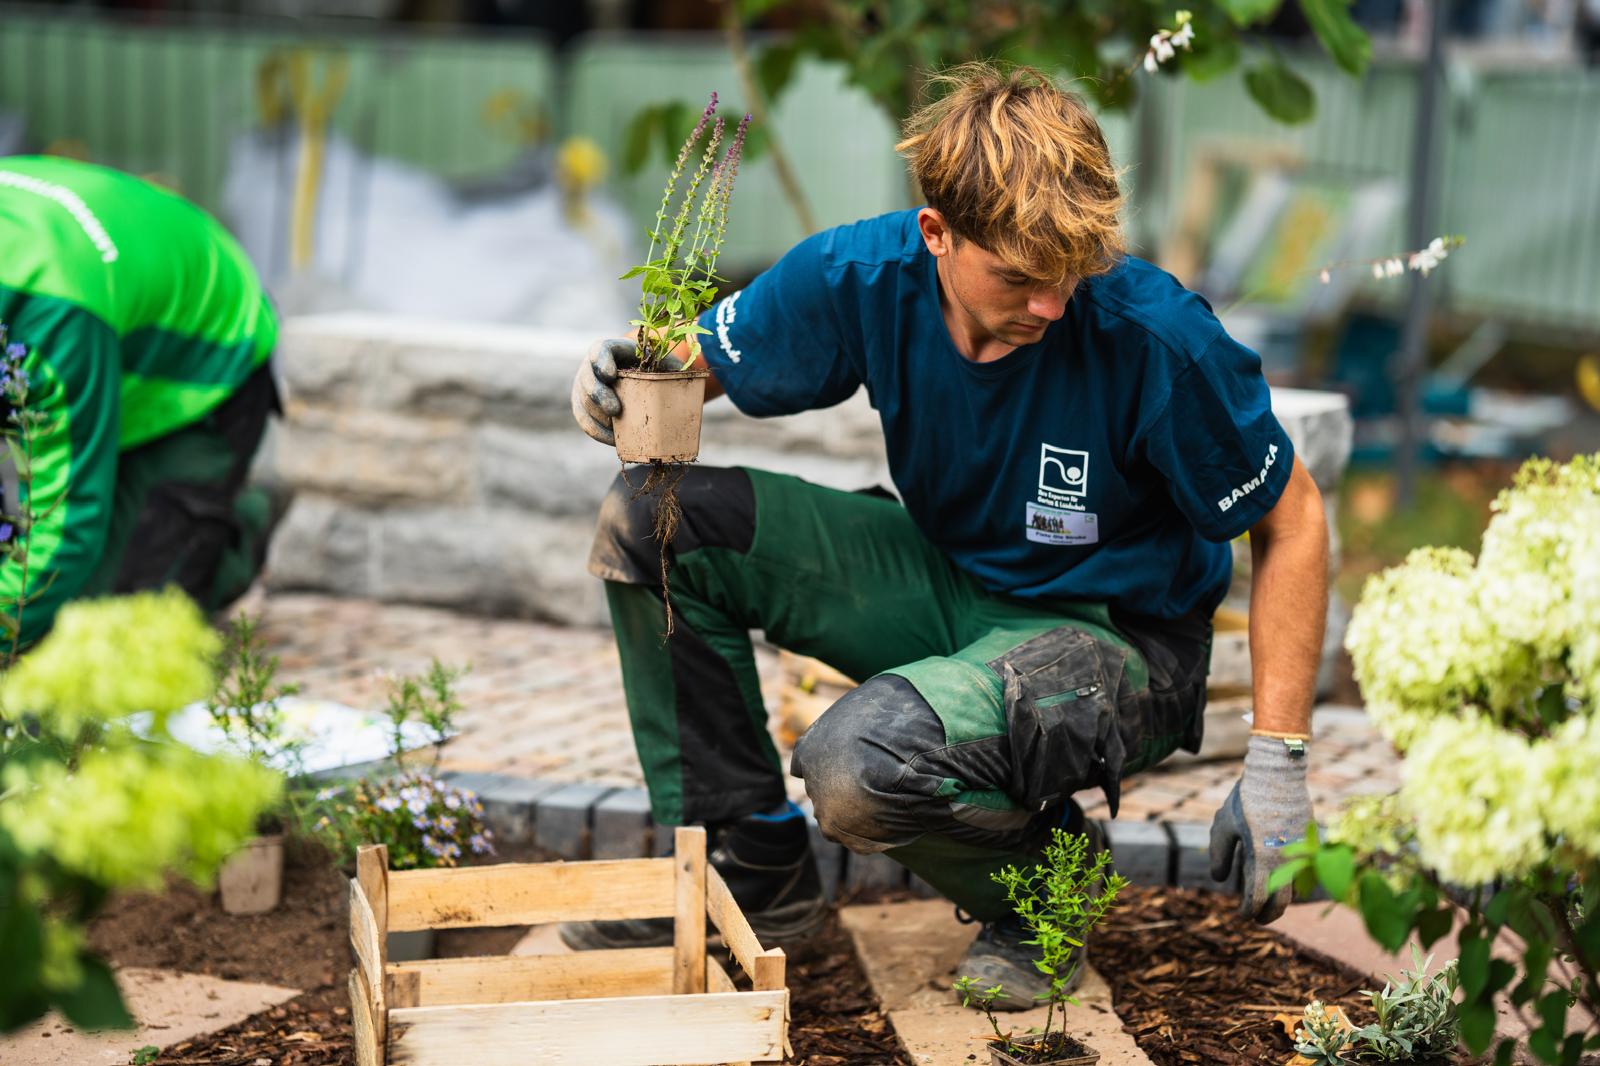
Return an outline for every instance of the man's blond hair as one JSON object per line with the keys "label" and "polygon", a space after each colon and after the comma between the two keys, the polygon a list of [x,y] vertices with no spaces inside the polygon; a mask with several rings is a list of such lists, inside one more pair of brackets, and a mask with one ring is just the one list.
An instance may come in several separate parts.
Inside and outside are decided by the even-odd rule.
{"label": "man's blond hair", "polygon": [[905,156],[929,206],[941,213],[956,238],[972,241],[1026,276],[1060,286],[1110,270],[1127,250],[1118,215],[1123,203],[1117,174],[1098,123],[1080,97],[1056,86],[1044,72],[1028,67],[1002,68],[974,61],[950,69],[931,78],[928,87],[939,95],[908,118],[897,151]]}

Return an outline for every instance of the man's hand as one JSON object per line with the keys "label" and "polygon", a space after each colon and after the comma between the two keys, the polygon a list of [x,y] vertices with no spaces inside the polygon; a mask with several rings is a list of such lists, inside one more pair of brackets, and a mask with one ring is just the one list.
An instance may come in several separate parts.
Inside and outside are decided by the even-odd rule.
{"label": "man's hand", "polygon": [[607,339],[596,342],[585,355],[573,383],[571,398],[572,413],[579,427],[589,436],[602,444],[615,445],[611,421],[621,412],[621,402],[614,388],[619,367],[627,367],[637,362],[637,347],[631,339]]}
{"label": "man's hand", "polygon": [[1215,816],[1211,827],[1210,844],[1211,877],[1218,882],[1227,881],[1236,860],[1243,864],[1240,914],[1264,925],[1282,915],[1293,891],[1289,884],[1269,894],[1266,884],[1273,870],[1281,863],[1284,845],[1303,838],[1313,816],[1306,781],[1306,758],[1303,752],[1295,757],[1282,739],[1253,735],[1249,740],[1242,775]]}

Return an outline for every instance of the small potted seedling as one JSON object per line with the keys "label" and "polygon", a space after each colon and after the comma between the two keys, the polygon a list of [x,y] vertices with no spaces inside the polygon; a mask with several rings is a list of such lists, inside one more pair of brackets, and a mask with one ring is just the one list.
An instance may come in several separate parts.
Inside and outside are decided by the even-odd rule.
{"label": "small potted seedling", "polygon": [[[725,137],[725,120],[715,116],[717,97],[715,92],[676,158],[650,235],[651,245],[645,263],[626,272],[623,279],[640,278],[642,291],[639,315],[631,324],[637,329],[638,363],[620,371],[616,389],[623,410],[613,423],[617,454],[623,462],[679,464],[693,461],[698,455],[705,380],[709,374],[700,356],[699,335],[708,332],[696,319],[718,298],[716,264],[725,236],[733,187],[751,116],[744,116],[730,140]],[[679,186],[697,152],[698,156],[680,199]],[[673,356],[687,342],[687,358]]]}
{"label": "small potted seedling", "polygon": [[962,977],[953,985],[963,1004],[983,1010],[995,1035],[987,1041],[993,1066],[1092,1066],[1101,1055],[1066,1032],[1066,1005],[1078,1003],[1070,993],[1082,963],[1084,942],[1129,881],[1107,869],[1111,855],[1103,850],[1088,861],[1089,838],[1057,829],[1039,865],[1025,870],[1010,865],[992,876],[1006,890],[1008,901],[1032,937],[1022,943],[1037,949],[1036,968],[1050,979],[1050,989],[1036,998],[1048,1008],[1043,1028],[1019,1037],[1001,1028],[991,1007],[1005,991],[999,984],[981,990],[970,977]]}
{"label": "small potted seedling", "polygon": [[[206,705],[212,719],[237,752],[265,766],[288,771],[291,778],[297,778],[303,741],[290,737],[280,702],[297,692],[297,686],[276,684],[277,658],[267,653],[257,630],[258,621],[243,614],[232,621],[218,670],[217,691]],[[264,812],[257,821],[257,834],[223,862],[218,871],[218,885],[223,911],[234,915],[270,912],[280,901],[284,865],[285,821],[292,817],[292,788],[284,806]]]}

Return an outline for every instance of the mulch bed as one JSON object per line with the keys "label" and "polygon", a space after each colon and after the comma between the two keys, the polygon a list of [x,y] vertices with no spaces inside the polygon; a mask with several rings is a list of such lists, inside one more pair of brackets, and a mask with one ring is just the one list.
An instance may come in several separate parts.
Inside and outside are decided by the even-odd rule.
{"label": "mulch bed", "polygon": [[1373,1019],[1360,990],[1373,987],[1372,979],[1236,915],[1237,899],[1209,892],[1129,886],[1090,942],[1092,963],[1111,986],[1118,1016],[1156,1066],[1282,1064],[1295,1054],[1292,1042],[1275,1014],[1299,1014],[1312,998],[1341,1006],[1357,1026]]}
{"label": "mulch bed", "polygon": [[[266,915],[236,916],[224,914],[215,896],[176,882],[165,894],[124,897],[112,902],[91,928],[93,948],[119,966],[155,967],[307,989],[302,995],[215,1033],[162,1048],[156,1066],[355,1066],[346,980],[352,963],[345,924],[346,876],[324,858],[302,855],[285,870],[283,901]],[[807,943],[788,947],[791,1000],[790,1039],[797,1063],[812,1066],[872,1065],[910,1066],[860,967],[849,936],[831,919],[824,931]],[[523,937],[524,928],[441,930],[435,947],[440,957],[505,954]],[[543,856],[527,852],[499,856],[498,861],[536,861]]]}
{"label": "mulch bed", "polygon": [[[1295,1052],[1275,1013],[1297,1014],[1311,998],[1339,1004],[1358,1025],[1370,1018],[1359,990],[1372,985],[1368,978],[1236,916],[1232,899],[1209,892],[1130,887],[1093,940],[1092,958],[1111,986],[1123,1025],[1158,1066],[1284,1064]],[[303,860],[286,871],[284,902],[270,915],[226,916],[213,896],[179,885],[162,895],[117,899],[92,927],[92,944],[118,965],[160,967],[308,989],[303,995],[219,1032],[164,1048],[155,1062],[161,1066],[354,1066],[345,981],[352,963],[344,923],[345,876],[327,862]],[[794,1062],[807,1066],[910,1066],[854,955],[849,935],[832,922],[810,943],[788,946]],[[522,937],[522,928],[441,932],[439,955],[504,954]],[[502,856],[503,861],[528,861],[536,855]]]}

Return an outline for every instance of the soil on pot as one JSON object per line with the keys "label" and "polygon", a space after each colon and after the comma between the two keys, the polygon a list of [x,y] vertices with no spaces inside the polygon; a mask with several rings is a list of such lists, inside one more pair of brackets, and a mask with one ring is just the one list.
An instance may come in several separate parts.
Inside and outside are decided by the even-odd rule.
{"label": "soil on pot", "polygon": [[[1039,1041],[1019,1050],[1003,1052],[1013,1061],[1024,1064],[1038,1064],[1044,1066],[1065,1061],[1077,1061],[1095,1054],[1090,1048],[1074,1037],[1053,1031],[1047,1039]],[[992,1050],[1005,1050],[994,1043],[987,1045]]]}

